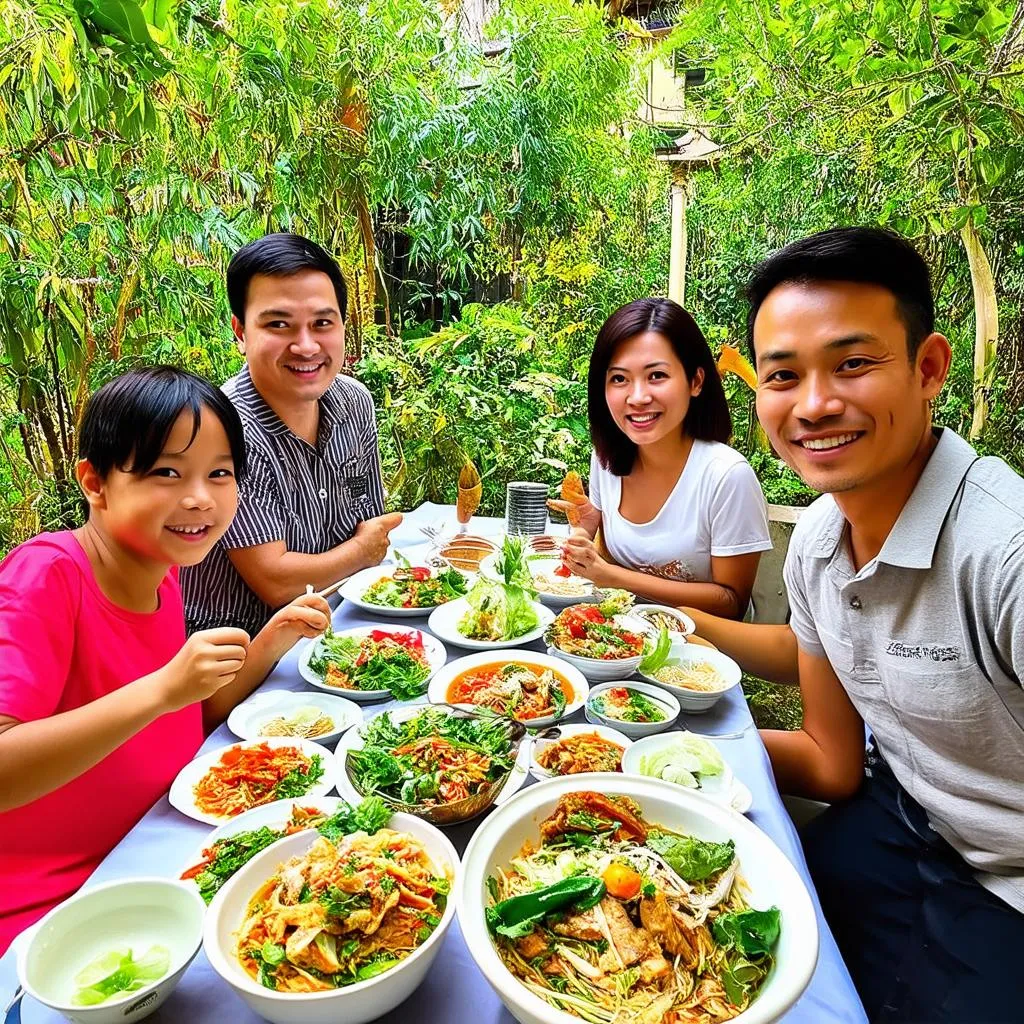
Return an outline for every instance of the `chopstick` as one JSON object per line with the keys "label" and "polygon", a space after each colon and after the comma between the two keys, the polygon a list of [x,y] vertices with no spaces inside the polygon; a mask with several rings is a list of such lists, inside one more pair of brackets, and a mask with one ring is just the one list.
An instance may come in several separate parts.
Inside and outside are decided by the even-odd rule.
{"label": "chopstick", "polygon": [[314,591],[312,584],[306,584],[306,594],[327,598],[339,590],[351,577],[346,577],[339,580],[325,588],[319,591]]}

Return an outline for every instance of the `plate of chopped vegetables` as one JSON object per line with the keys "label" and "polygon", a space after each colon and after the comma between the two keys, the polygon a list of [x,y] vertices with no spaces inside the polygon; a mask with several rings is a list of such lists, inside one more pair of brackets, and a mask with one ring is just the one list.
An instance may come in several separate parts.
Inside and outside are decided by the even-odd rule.
{"label": "plate of chopped vegetables", "polygon": [[334,755],[321,745],[309,740],[286,737],[269,737],[256,742],[245,742],[223,747],[196,758],[182,769],[172,784],[168,798],[171,805],[187,816],[212,824],[220,824],[258,806],[282,799],[296,797],[319,797],[327,794],[334,786]]}
{"label": "plate of chopped vegetables", "polygon": [[469,588],[467,574],[450,567],[436,568],[408,565],[370,567],[353,575],[340,591],[343,598],[365,611],[391,617],[425,617],[434,609],[449,602],[465,596]]}
{"label": "plate of chopped vegetables", "polygon": [[392,697],[399,700],[413,700],[425,693],[431,676],[447,661],[447,652],[442,642],[424,631],[394,627],[355,627],[336,633],[329,629],[322,636],[309,641],[299,655],[298,666],[301,677],[316,688],[361,702],[379,700]]}
{"label": "plate of chopped vegetables", "polygon": [[195,883],[205,903],[209,903],[227,880],[258,853],[280,839],[298,832],[314,829],[333,841],[356,830],[372,834],[389,822],[392,812],[377,798],[358,799],[351,805],[339,797],[322,796],[315,798],[295,798],[277,801],[254,808],[212,831],[187,860],[180,877]]}
{"label": "plate of chopped vegetables", "polygon": [[427,705],[387,710],[345,732],[336,750],[337,789],[348,799],[357,800],[370,795],[382,797],[389,807],[424,818],[436,825],[451,825],[467,821],[516,792],[526,779],[529,761],[529,744],[523,741],[526,729],[517,722],[488,714]]}
{"label": "plate of chopped vegetables", "polygon": [[531,750],[530,774],[541,781],[562,775],[622,771],[623,755],[632,742],[628,737],[618,730],[598,725],[569,724],[556,726],[542,731],[534,738]]}

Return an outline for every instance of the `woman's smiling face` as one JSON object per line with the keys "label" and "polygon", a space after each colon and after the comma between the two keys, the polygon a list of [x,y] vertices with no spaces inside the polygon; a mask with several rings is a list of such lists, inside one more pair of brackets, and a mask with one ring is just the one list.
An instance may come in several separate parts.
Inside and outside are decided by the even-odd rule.
{"label": "woman's smiling face", "polygon": [[648,331],[623,341],[613,352],[605,377],[605,396],[608,408],[615,423],[631,441],[639,446],[648,445],[670,436],[681,436],[683,423],[689,410],[691,399],[700,393],[704,374],[699,369],[691,382],[672,346],[661,333]]}

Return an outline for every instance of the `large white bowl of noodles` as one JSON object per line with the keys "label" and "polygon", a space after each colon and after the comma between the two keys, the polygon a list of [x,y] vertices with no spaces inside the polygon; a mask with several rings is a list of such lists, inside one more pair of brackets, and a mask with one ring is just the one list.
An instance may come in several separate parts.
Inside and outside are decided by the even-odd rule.
{"label": "large white bowl of noodles", "polygon": [[732,1019],[740,1024],[767,1024],[778,1020],[797,1000],[810,981],[817,962],[819,939],[813,904],[806,887],[795,868],[767,835],[740,815],[661,780],[624,777],[614,772],[580,777],[563,776],[526,788],[492,813],[479,827],[463,855],[462,880],[457,901],[460,926],[472,958],[509,1011],[522,1024],[578,1024],[583,1018],[557,1009],[525,987],[502,962],[485,921],[484,909],[490,902],[487,879],[508,866],[527,840],[536,846],[540,842],[539,823],[552,814],[561,796],[589,790],[607,796],[627,796],[638,803],[646,823],[714,842],[734,841],[748,906],[761,910],[776,906],[781,912],[781,932],[774,952],[775,964],[746,1010]]}
{"label": "large white bowl of noodles", "polygon": [[243,969],[236,954],[236,933],[243,924],[249,902],[260,887],[277,873],[278,868],[291,858],[305,854],[318,837],[316,832],[307,831],[284,838],[268,847],[242,867],[217,894],[207,911],[202,944],[211,966],[257,1014],[273,1024],[360,1024],[377,1019],[407,999],[424,979],[443,944],[444,938],[455,917],[456,894],[461,883],[459,859],[454,847],[439,829],[416,817],[402,813],[393,814],[387,828],[410,836],[423,846],[439,878],[447,876],[452,886],[441,920],[423,943],[396,965],[367,980],[322,992],[280,992],[262,986]]}

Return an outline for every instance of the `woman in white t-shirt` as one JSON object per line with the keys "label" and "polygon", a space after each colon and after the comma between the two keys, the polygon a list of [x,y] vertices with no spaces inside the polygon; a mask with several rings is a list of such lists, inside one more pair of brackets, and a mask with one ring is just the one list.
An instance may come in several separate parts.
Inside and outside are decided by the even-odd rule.
{"label": "woman in white t-shirt", "polygon": [[[589,502],[580,506],[581,520],[564,548],[568,568],[602,587],[619,587],[672,606],[688,605],[721,616],[742,618],[747,608],[761,553],[771,548],[764,496],[754,473],[744,457],[726,444],[732,432],[730,413],[714,359],[702,332],[688,313],[671,299],[634,300],[611,315],[597,336],[588,375],[588,409],[593,445]],[[593,542],[600,530],[603,550]],[[564,510],[568,503],[551,502]]]}

